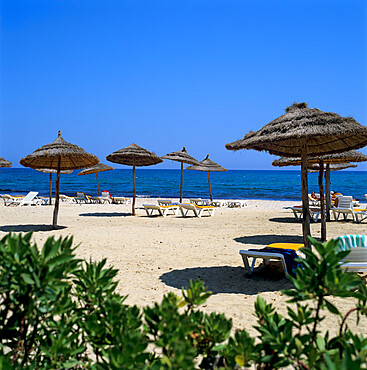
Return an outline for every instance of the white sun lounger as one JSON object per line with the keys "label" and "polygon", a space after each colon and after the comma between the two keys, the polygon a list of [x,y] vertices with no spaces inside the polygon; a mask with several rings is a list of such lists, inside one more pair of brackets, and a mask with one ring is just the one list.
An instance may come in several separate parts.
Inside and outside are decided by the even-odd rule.
{"label": "white sun lounger", "polygon": [[353,208],[353,197],[351,196],[342,196],[344,197],[339,197],[338,206],[338,207],[332,209],[335,220],[339,220],[340,214],[342,214],[344,219],[345,221],[350,213],[354,222],[359,223],[365,219],[367,218],[367,206],[366,209],[357,209]]}
{"label": "white sun lounger", "polygon": [[179,203],[180,210],[183,217],[188,217],[188,212],[192,211],[195,217],[201,217],[205,211],[206,212],[207,212],[209,216],[213,216],[215,212],[215,207],[213,206],[208,206],[202,205],[204,206],[199,206],[194,204],[186,203]]}
{"label": "white sun lounger", "polygon": [[[288,273],[286,264],[285,259],[283,254],[271,251],[267,252],[266,251],[246,250],[240,250],[239,252],[243,260],[244,266],[247,273],[252,274],[254,269],[255,263],[257,258],[262,258],[265,265],[268,265],[270,260],[276,260],[280,261],[285,274],[288,279],[287,273]],[[305,245],[296,243],[274,243],[267,246],[271,248],[287,249],[291,249],[295,251],[299,257],[303,258],[306,256],[301,252],[301,248]],[[253,258],[251,268],[249,262],[249,258]]]}
{"label": "white sun lounger", "polygon": [[131,200],[130,198],[122,197],[114,197],[114,203],[119,204],[131,204]]}
{"label": "white sun lounger", "polygon": [[[319,217],[321,213],[321,209],[312,207],[313,208],[309,208],[309,212],[311,219],[315,222],[317,222]],[[302,207],[283,207],[283,209],[288,209],[292,210],[294,215],[296,219],[302,219],[303,212]]]}
{"label": "white sun lounger", "polygon": [[176,215],[176,209],[177,211],[179,207],[180,206],[171,204],[172,205],[165,205],[161,206],[159,205],[155,205],[143,204],[143,206],[148,216],[153,216],[154,211],[157,211],[159,215],[164,217],[167,216],[168,212],[172,211],[173,214]]}
{"label": "white sun lounger", "polygon": [[224,200],[212,200],[214,201],[210,201],[209,204],[210,205],[215,207],[219,207],[228,206],[228,202]]}
{"label": "white sun lounger", "polygon": [[70,197],[63,194],[59,194],[59,199],[63,202],[72,202],[76,201],[74,199],[74,197]]}
{"label": "white sun lounger", "polygon": [[[270,260],[277,260],[281,262],[283,269],[286,275],[288,273],[284,257],[282,254],[278,253],[269,252],[255,251],[240,250],[239,252],[243,260],[246,272],[250,274],[253,272],[256,260],[256,258],[262,258],[265,265],[268,265]],[[251,267],[250,267],[248,258],[253,258],[252,262]]]}
{"label": "white sun lounger", "polygon": [[11,205],[19,206],[28,205],[40,205],[45,204],[44,200],[37,197],[38,193],[39,192],[30,192],[24,197],[18,197],[20,198],[8,196],[7,198],[3,198],[4,200],[4,205],[10,206]]}
{"label": "white sun lounger", "polygon": [[158,205],[162,206],[166,206],[171,205],[173,204],[172,200],[166,199],[158,199],[157,201]]}
{"label": "white sun lounger", "polygon": [[243,200],[231,200],[227,202],[228,207],[231,208],[241,208],[247,206],[247,201]]}
{"label": "white sun lounger", "polygon": [[90,199],[86,196],[84,192],[77,192],[77,196],[74,198],[75,202],[79,204],[84,203],[91,203],[91,199]]}

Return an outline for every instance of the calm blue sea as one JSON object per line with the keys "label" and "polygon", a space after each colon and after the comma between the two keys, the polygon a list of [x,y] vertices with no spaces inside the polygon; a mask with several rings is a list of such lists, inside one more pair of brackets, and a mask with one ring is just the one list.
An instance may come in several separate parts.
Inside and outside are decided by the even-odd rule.
{"label": "calm blue sea", "polygon": [[[210,173],[214,198],[231,199],[301,200],[301,186],[300,171],[294,170],[229,170],[228,172]],[[179,197],[180,170],[148,169],[136,169],[136,188],[138,197]],[[30,191],[39,191],[40,195],[48,196],[49,192],[49,175],[27,168],[5,168],[0,171],[0,194],[24,194]],[[367,191],[367,171],[339,171],[331,173],[331,190],[348,195],[353,195],[356,200],[365,200],[364,195]],[[113,195],[132,196],[132,169],[117,169],[99,173],[100,190],[109,190]],[[90,195],[97,195],[96,178],[95,174],[78,176],[79,171],[75,171],[70,175],[61,175],[60,188],[61,193],[72,196],[78,191],[82,191]],[[184,177],[183,196],[209,198],[209,190],[206,172],[184,170]],[[318,185],[317,174],[311,173],[309,177],[309,193],[313,190],[318,193]],[[53,174],[53,184],[57,177]]]}

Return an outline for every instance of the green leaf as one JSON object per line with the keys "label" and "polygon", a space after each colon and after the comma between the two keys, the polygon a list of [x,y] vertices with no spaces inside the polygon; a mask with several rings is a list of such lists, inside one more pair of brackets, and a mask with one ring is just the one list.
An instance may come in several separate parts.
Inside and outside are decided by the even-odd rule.
{"label": "green leaf", "polygon": [[35,282],[34,281],[29,274],[23,273],[22,272],[21,276],[26,283],[32,285],[34,285]]}

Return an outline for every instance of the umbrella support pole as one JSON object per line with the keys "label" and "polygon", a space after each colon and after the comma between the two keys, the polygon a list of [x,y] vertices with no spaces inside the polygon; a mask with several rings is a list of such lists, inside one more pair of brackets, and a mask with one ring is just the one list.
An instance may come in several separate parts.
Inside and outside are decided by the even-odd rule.
{"label": "umbrella support pole", "polygon": [[324,165],[323,160],[319,160],[319,170],[318,181],[320,196],[321,217],[321,241],[326,241],[326,228],[325,207],[325,196],[324,192],[323,179]]}
{"label": "umbrella support pole", "polygon": [[212,190],[211,186],[210,175],[209,171],[207,171],[208,176],[208,180],[210,192],[210,200],[213,201]]}
{"label": "umbrella support pole", "polygon": [[183,181],[183,162],[181,162],[181,176],[180,191],[180,203],[182,203],[182,197]]}
{"label": "umbrella support pole", "polygon": [[133,194],[132,211],[132,215],[135,215],[135,200],[136,196],[135,179],[135,162],[134,160],[133,171]]}
{"label": "umbrella support pole", "polygon": [[325,189],[326,197],[325,195],[326,201],[326,221],[330,221],[330,215],[331,203],[330,184],[330,165],[328,164],[326,164],[325,177]]}
{"label": "umbrella support pole", "polygon": [[53,229],[56,230],[57,228],[57,222],[59,206],[59,189],[60,175],[61,159],[59,156],[58,160],[58,164],[56,181],[55,192],[55,204],[53,216]]}
{"label": "umbrella support pole", "polygon": [[303,224],[303,235],[304,243],[305,247],[311,249],[310,243],[307,237],[311,235],[310,230],[310,217],[309,212],[308,189],[308,176],[307,169],[308,165],[307,160],[307,146],[305,140],[301,144],[301,164],[302,198]]}
{"label": "umbrella support pole", "polygon": [[50,183],[49,198],[49,205],[52,205],[52,173],[50,173]]}
{"label": "umbrella support pole", "polygon": [[96,171],[96,175],[97,187],[97,195],[99,196],[100,195],[99,184],[98,178],[98,174]]}

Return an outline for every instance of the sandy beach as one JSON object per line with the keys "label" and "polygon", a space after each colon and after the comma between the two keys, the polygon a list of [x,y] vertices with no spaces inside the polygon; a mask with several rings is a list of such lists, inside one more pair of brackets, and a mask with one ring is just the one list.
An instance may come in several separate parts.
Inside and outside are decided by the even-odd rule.
{"label": "sandy beach", "polygon": [[[180,216],[156,217],[147,217],[144,209],[140,208],[143,203],[156,204],[155,199],[146,199],[138,198],[137,217],[130,216],[131,205],[93,204],[75,205],[61,202],[59,216],[60,230],[52,231],[50,227],[53,209],[51,206],[6,207],[0,204],[0,237],[4,236],[8,231],[20,232],[34,231],[33,239],[41,246],[49,236],[74,236],[74,244],[80,244],[76,253],[81,258],[99,260],[107,257],[108,264],[118,268],[119,290],[121,294],[128,295],[127,303],[142,307],[161,300],[163,294],[171,291],[179,295],[182,286],[187,286],[190,279],[200,278],[213,293],[202,309],[208,312],[215,311],[222,312],[233,319],[234,329],[244,328],[255,334],[254,302],[258,293],[274,305],[282,314],[286,314],[286,299],[279,290],[292,287],[289,281],[278,276],[273,277],[245,276],[241,258],[238,253],[240,249],[261,248],[272,242],[302,242],[302,223],[295,219],[291,211],[282,208],[295,202],[249,200],[247,207],[234,209],[217,208],[214,217],[186,218]],[[332,221],[327,224],[328,238],[346,234],[366,234],[366,220],[361,224]],[[321,327],[335,332],[337,328],[336,317],[328,313]],[[367,320],[363,319],[357,327],[354,318],[349,321],[350,327],[360,333],[367,334]],[[332,299],[345,312],[353,306],[353,301]],[[313,237],[320,236],[320,223],[312,223],[311,228]]]}

